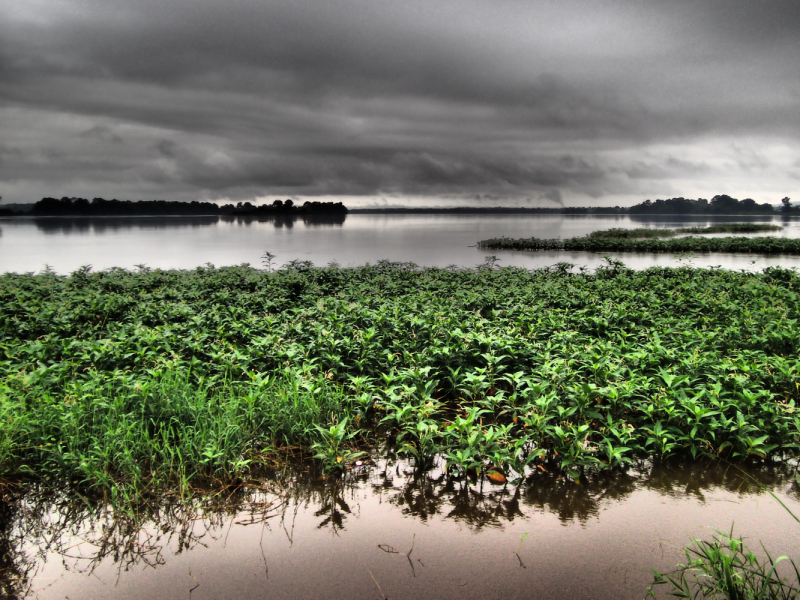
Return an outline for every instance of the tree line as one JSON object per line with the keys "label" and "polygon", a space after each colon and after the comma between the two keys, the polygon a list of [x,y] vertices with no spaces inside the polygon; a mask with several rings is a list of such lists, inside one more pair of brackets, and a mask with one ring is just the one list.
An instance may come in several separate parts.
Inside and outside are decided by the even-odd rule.
{"label": "tree line", "polygon": [[[292,200],[276,200],[271,204],[256,206],[249,202],[242,202],[220,206],[209,202],[184,202],[159,200],[137,201],[97,198],[92,199],[63,197],[59,199],[48,197],[38,201],[27,214],[34,216],[129,216],[133,215],[146,216],[215,215],[277,215],[321,213],[347,213],[347,208],[340,202],[307,202],[296,206]],[[0,215],[10,216],[21,213],[4,208]]]}

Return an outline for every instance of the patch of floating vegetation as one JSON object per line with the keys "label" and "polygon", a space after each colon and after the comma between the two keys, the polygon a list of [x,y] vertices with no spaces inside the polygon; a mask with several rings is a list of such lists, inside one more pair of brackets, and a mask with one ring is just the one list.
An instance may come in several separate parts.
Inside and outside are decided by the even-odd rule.
{"label": "patch of floating vegetation", "polygon": [[127,503],[155,494],[188,494],[193,488],[233,485],[277,464],[298,448],[315,455],[329,472],[353,467],[365,449],[386,443],[424,470],[438,456],[443,457],[445,477],[486,476],[514,484],[533,469],[557,470],[568,479],[581,479],[581,470],[621,467],[633,460],[714,455],[738,460],[779,461],[796,456],[800,441],[798,401],[800,275],[773,267],[759,274],[685,268],[656,268],[635,272],[614,261],[592,273],[572,274],[567,264],[544,270],[503,269],[447,270],[384,262],[356,268],[317,268],[295,261],[274,273],[244,266],[176,271],[114,269],[93,274],[87,267],[65,277],[50,273],[0,276],[0,463],[4,480],[38,480]]}
{"label": "patch of floating vegetation", "polygon": [[[476,246],[483,249],[506,250],[617,252],[684,253],[707,253],[714,252],[737,253],[800,255],[800,239],[772,237],[725,237],[707,238],[699,237],[694,234],[737,233],[754,233],[779,230],[779,226],[769,224],[735,223],[702,228],[664,229],[650,229],[646,228],[630,229],[617,228],[593,232],[587,236],[567,239],[521,238],[493,238],[479,241]],[[679,234],[693,234],[683,237],[672,237]]]}
{"label": "patch of floating vegetation", "polygon": [[677,229],[675,233],[705,234],[726,233],[756,233],[772,231],[779,231],[783,228],[779,225],[763,223],[729,223],[725,224],[721,224],[705,227],[690,227]]}
{"label": "patch of floating vegetation", "polygon": [[730,223],[704,227],[691,227],[675,229],[639,228],[630,229],[620,228],[614,228],[606,230],[601,230],[590,233],[587,237],[593,239],[602,239],[655,238],[670,237],[680,234],[707,234],[730,233],[758,233],[782,230],[780,225],[753,223]]}

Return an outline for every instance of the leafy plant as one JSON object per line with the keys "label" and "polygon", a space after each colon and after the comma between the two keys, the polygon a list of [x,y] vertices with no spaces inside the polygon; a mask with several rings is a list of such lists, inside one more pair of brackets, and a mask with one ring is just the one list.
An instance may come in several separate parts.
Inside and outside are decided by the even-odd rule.
{"label": "leafy plant", "polygon": [[[742,538],[734,538],[732,529],[729,534],[716,533],[710,541],[696,540],[684,550],[687,562],[678,566],[675,572],[667,574],[654,571],[654,582],[648,589],[648,597],[655,598],[655,586],[667,586],[669,595],[681,598],[703,598],[725,600],[748,600],[775,599],[786,600],[800,598],[800,573],[796,564],[784,555],[773,560],[765,548],[766,561],[760,558],[746,547]],[[791,565],[792,573],[789,578],[783,577],[778,573],[778,566],[781,561]]]}
{"label": "leafy plant", "polygon": [[314,458],[321,460],[326,470],[340,470],[344,468],[357,458],[366,454],[361,451],[353,451],[346,447],[346,443],[359,434],[358,430],[347,433],[347,418],[343,418],[339,423],[327,427],[315,426],[320,439],[311,445],[311,452],[316,451]]}

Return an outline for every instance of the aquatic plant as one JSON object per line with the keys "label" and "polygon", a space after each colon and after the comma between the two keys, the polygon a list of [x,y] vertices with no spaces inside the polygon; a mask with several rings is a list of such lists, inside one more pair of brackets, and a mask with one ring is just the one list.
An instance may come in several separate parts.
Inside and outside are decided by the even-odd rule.
{"label": "aquatic plant", "polygon": [[727,223],[704,227],[691,227],[675,229],[636,228],[632,229],[616,228],[591,232],[587,237],[594,239],[600,238],[604,239],[611,238],[615,239],[672,237],[678,234],[705,234],[728,233],[752,233],[778,231],[783,228],[779,225],[756,223]]}
{"label": "aquatic plant", "polygon": [[[772,237],[730,237],[704,238],[693,235],[668,239],[640,239],[644,235],[626,235],[612,230],[610,235],[600,235],[592,234],[586,237],[579,237],[567,239],[513,238],[495,238],[479,241],[476,246],[483,249],[504,250],[526,250],[612,252],[688,253],[693,252],[702,253],[715,252],[736,253],[781,254],[793,255],[800,254],[800,239]],[[661,230],[642,230],[647,232]],[[649,238],[656,234],[647,234]]]}
{"label": "aquatic plant", "polygon": [[347,418],[345,417],[338,424],[334,424],[326,428],[316,425],[319,436],[319,441],[313,443],[309,449],[316,452],[313,458],[320,459],[327,470],[345,469],[353,460],[365,454],[362,452],[352,451],[344,445],[357,435],[359,431],[347,432]]}
{"label": "aquatic plant", "polygon": [[633,459],[714,456],[753,461],[796,457],[800,441],[800,358],[800,275],[775,267],[758,274],[685,268],[632,271],[618,261],[609,261],[595,272],[572,273],[567,266],[533,271],[512,268],[434,269],[385,262],[356,268],[319,268],[298,261],[272,272],[244,266],[177,271],[137,270],[79,271],[66,277],[52,273],[0,275],[0,466],[4,478],[33,478],[123,497],[247,478],[291,448],[311,449],[327,465],[344,464],[361,445],[387,444],[425,468],[436,456],[446,457],[449,474],[500,472],[514,482],[541,467],[584,479],[583,470],[623,466]]}
{"label": "aquatic plant", "polygon": [[688,227],[676,229],[676,233],[703,234],[728,233],[755,233],[773,231],[781,231],[782,226],[769,223],[725,223],[706,227]]}

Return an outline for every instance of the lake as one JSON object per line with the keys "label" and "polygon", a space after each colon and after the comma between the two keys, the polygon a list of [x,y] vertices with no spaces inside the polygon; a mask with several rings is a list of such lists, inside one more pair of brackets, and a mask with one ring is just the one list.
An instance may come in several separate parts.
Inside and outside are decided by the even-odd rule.
{"label": "lake", "polygon": [[[334,260],[343,266],[365,264],[383,259],[427,266],[475,267],[491,252],[473,247],[480,240],[493,237],[521,237],[564,238],[585,235],[593,231],[612,228],[704,226],[722,222],[772,222],[785,226],[782,231],[765,235],[800,237],[800,220],[783,221],[780,217],[707,217],[697,218],[609,216],[455,215],[411,215],[350,214],[342,217],[280,218],[267,220],[227,217],[120,217],[98,218],[21,217],[0,219],[0,272],[38,272],[48,265],[59,273],[67,273],[89,263],[96,270],[119,266],[130,270],[139,264],[166,269],[189,269],[209,263],[219,266],[246,263],[259,267],[262,253],[269,251],[275,255],[278,266],[295,259],[323,266]],[[688,264],[702,267],[720,265],[724,268],[758,270],[771,265],[800,266],[800,256],[762,256],[719,254],[686,256],[608,253],[634,268]],[[492,251],[499,258],[498,265],[538,268],[564,261],[592,268],[603,262],[603,255],[579,252],[535,252]]]}
{"label": "lake", "polygon": [[[419,476],[408,463],[389,455],[349,472],[344,479],[321,479],[317,473],[300,471],[251,482],[247,489],[216,496],[215,502],[160,504],[136,516],[114,514],[108,507],[50,495],[4,498],[0,506],[0,596],[11,598],[191,598],[299,598],[398,599],[543,598],[642,599],[653,568],[668,571],[685,559],[681,549],[694,537],[709,539],[716,530],[745,535],[756,550],[761,542],[774,554],[798,558],[800,526],[767,490],[800,515],[800,494],[797,465],[755,465],[746,477],[724,463],[657,465],[641,461],[626,471],[589,472],[578,484],[552,470],[532,473],[520,488],[443,477],[440,469]],[[473,247],[478,240],[494,237],[572,237],[614,227],[670,228],[738,221],[776,222],[785,227],[775,235],[800,238],[800,221],[739,217],[706,219],[501,215],[391,215],[353,214],[337,220],[311,219],[254,220],[216,217],[166,218],[0,218],[0,271],[39,271],[47,265],[64,274],[90,263],[96,270],[114,267],[193,268],[206,263],[259,265],[264,251],[275,253],[278,265],[297,258],[322,266],[334,260],[347,267],[385,259],[422,265],[473,267],[483,262],[487,252]],[[729,255],[678,256],[643,254],[617,254],[628,266],[689,265],[758,270],[771,265],[800,266],[800,257]],[[536,268],[566,261],[591,268],[603,262],[600,254],[548,252],[496,252],[500,264]]]}

